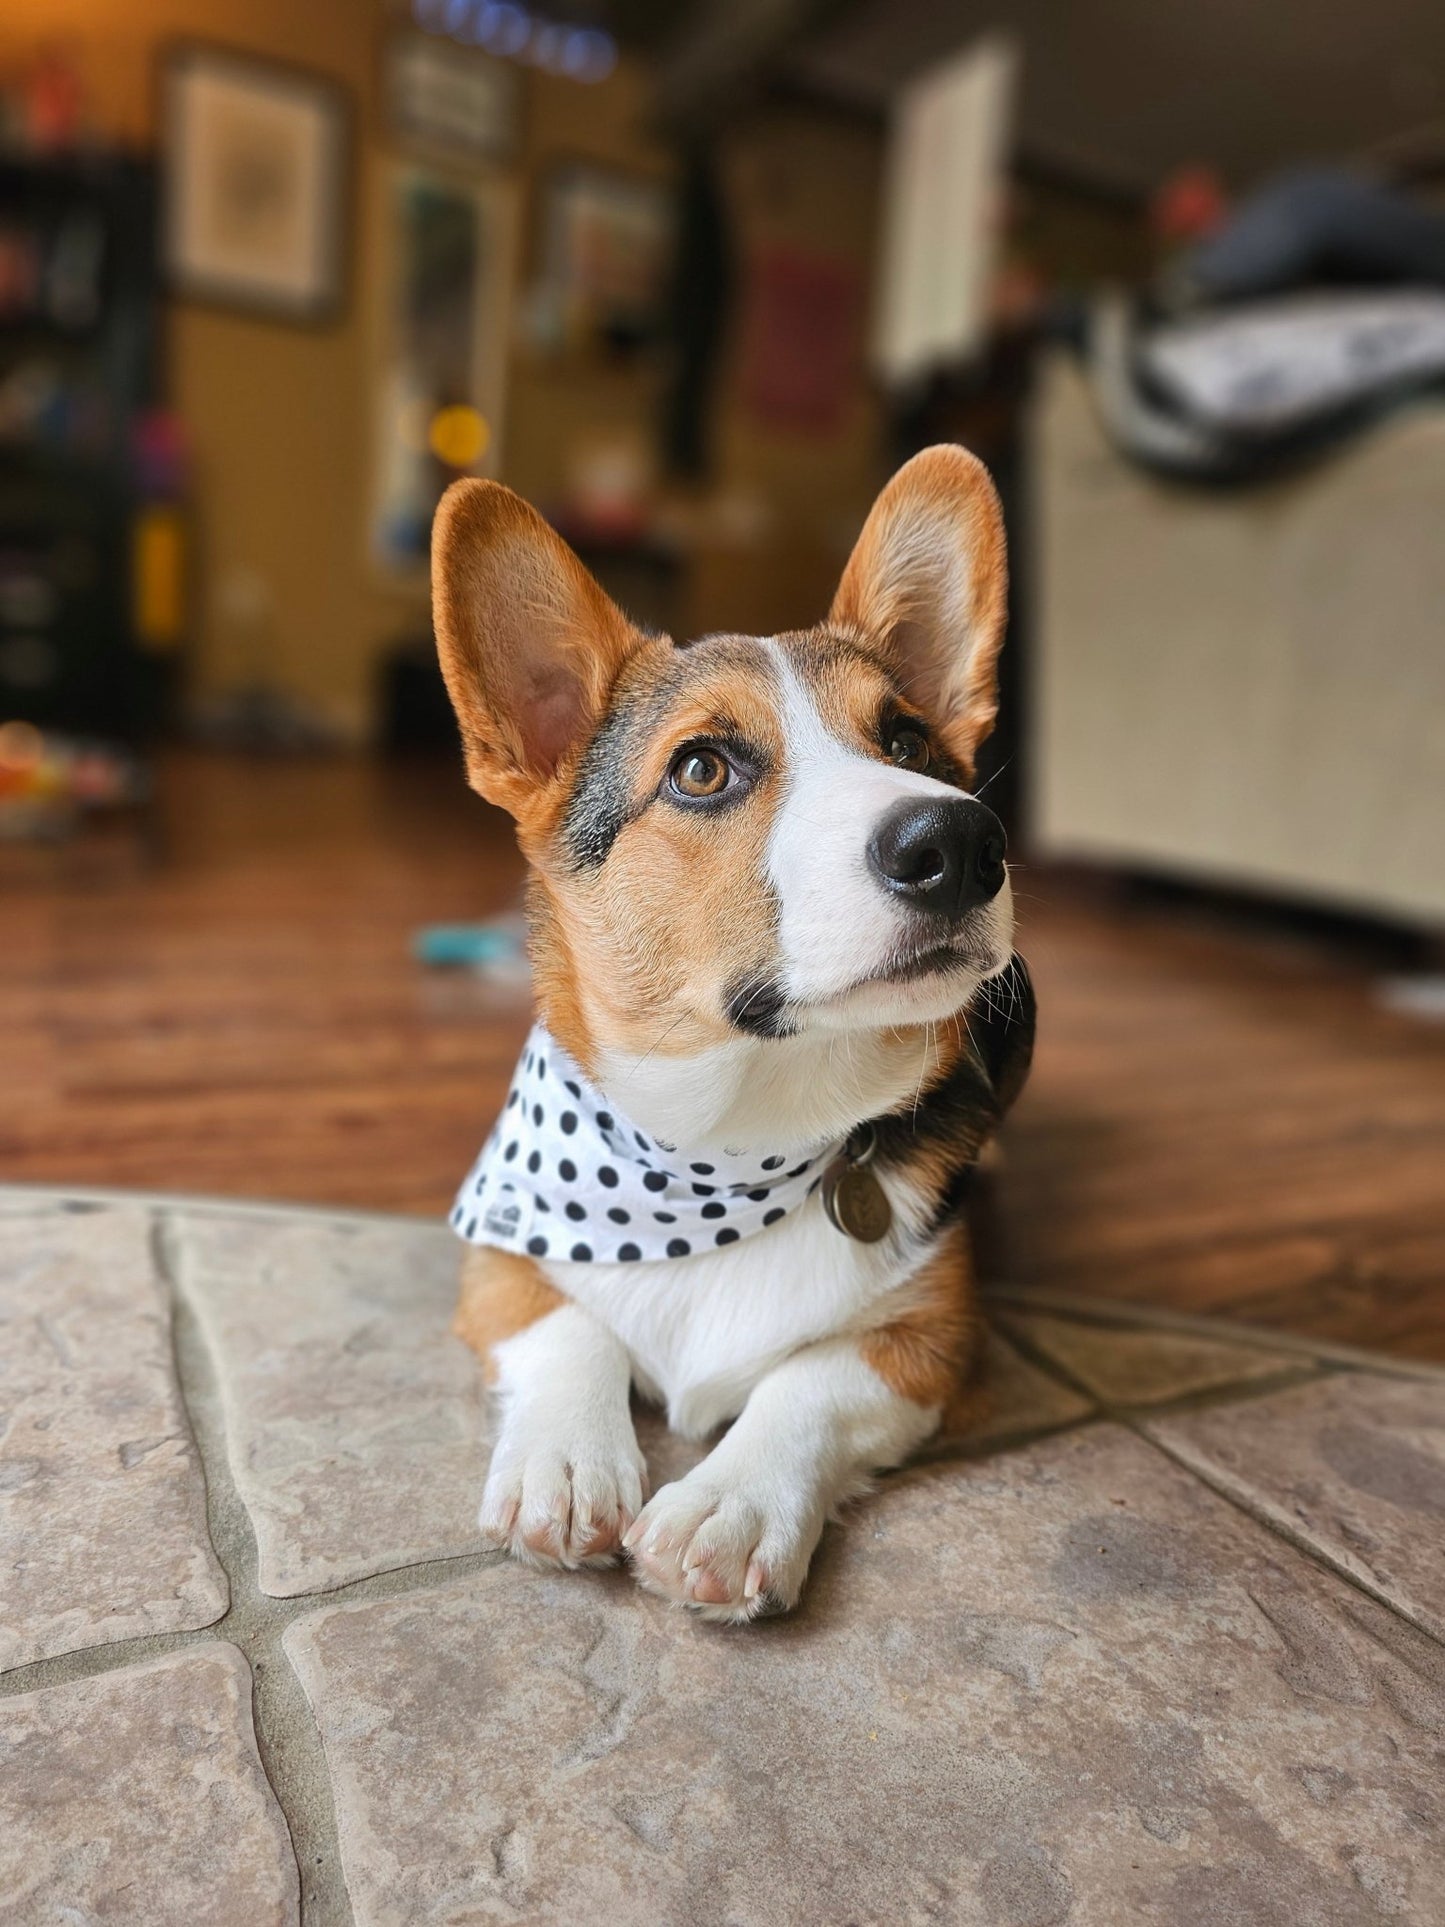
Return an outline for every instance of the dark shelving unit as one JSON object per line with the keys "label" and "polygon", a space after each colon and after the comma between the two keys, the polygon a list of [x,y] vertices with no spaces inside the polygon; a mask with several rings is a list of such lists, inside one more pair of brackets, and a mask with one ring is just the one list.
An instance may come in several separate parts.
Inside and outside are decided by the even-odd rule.
{"label": "dark shelving unit", "polygon": [[16,718],[57,729],[136,741],[163,719],[170,665],[142,647],[134,628],[132,574],[133,535],[142,500],[135,478],[134,435],[138,420],[160,401],[160,314],[154,169],[140,160],[100,154],[70,159],[0,158],[0,720]]}

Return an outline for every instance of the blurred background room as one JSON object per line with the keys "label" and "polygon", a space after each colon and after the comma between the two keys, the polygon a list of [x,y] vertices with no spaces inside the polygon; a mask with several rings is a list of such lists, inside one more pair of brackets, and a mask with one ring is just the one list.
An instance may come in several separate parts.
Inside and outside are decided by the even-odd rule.
{"label": "blurred background room", "polygon": [[675,634],[778,630],[819,620],[875,491],[899,460],[939,439],[976,449],[999,481],[1015,560],[1001,720],[983,774],[1012,838],[1021,937],[1041,994],[1038,1064],[977,1213],[985,1273],[1082,1299],[1126,1298],[1445,1361],[1445,13],[1436,0],[1146,6],[1143,0],[538,0],[8,0],[0,19],[0,1182],[294,1200],[440,1215],[487,1129],[529,1017],[517,917],[522,869],[508,821],[468,794],[430,636],[426,547],[435,502],[456,475],[495,475],[537,503],[634,617]]}

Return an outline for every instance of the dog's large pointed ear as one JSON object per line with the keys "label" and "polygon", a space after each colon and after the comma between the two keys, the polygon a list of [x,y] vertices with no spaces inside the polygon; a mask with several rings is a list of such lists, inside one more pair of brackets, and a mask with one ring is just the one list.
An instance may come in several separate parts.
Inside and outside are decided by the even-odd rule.
{"label": "dog's large pointed ear", "polygon": [[997,494],[983,464],[960,446],[940,445],[922,451],[901,468],[877,498],[844,572],[830,612],[829,623],[857,633],[889,659],[907,696],[938,725],[951,752],[970,775],[977,748],[990,732],[997,710],[997,659],[1006,619],[1007,571],[1004,531]]}
{"label": "dog's large pointed ear", "polygon": [[643,639],[562,539],[531,506],[504,485],[467,478],[451,484],[437,509],[432,536],[433,610],[440,663],[461,731],[469,781],[483,796],[520,816],[584,745],[603,712],[618,669]]}

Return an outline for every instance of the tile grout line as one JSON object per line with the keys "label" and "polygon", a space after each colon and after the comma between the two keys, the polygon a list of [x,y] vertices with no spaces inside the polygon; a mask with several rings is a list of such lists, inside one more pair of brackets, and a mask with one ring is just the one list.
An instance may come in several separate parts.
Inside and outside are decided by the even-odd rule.
{"label": "tile grout line", "polygon": [[199,1192],[193,1193],[89,1185],[0,1182],[0,1206],[10,1199],[20,1199],[22,1209],[51,1210],[73,1202],[98,1209],[132,1205],[162,1216],[175,1212],[271,1218],[295,1218],[311,1222],[333,1223],[344,1220],[442,1232],[448,1229],[443,1213],[388,1211],[341,1203],[334,1204],[279,1200]]}
{"label": "tile grout line", "polygon": [[1402,1357],[1208,1313],[1191,1313],[1046,1286],[1016,1285],[998,1281],[980,1291],[984,1309],[1055,1316],[1071,1323],[1182,1336],[1297,1356],[1320,1365],[1445,1384],[1445,1366],[1431,1361]]}
{"label": "tile grout line", "polygon": [[1275,1371],[1252,1377],[1240,1377],[1193,1388],[1134,1405],[1094,1392],[1085,1381],[1055,1359],[1014,1321],[1019,1316],[1014,1306],[1006,1306],[993,1319],[994,1326],[1036,1367],[1091,1401],[1098,1415],[1114,1418],[1121,1412],[1138,1410],[1167,1416],[1211,1409],[1220,1405],[1244,1403],[1334,1375],[1346,1375],[1350,1368],[1330,1361],[1313,1361],[1303,1354],[1297,1359],[1285,1358]]}
{"label": "tile grout line", "polygon": [[960,1464],[980,1461],[998,1454],[1013,1453],[1084,1428],[1097,1421],[1099,1415],[1092,1403],[1089,1410],[1069,1418],[1031,1424],[1022,1424],[1011,1431],[1005,1431],[974,1439],[966,1433],[926,1441],[896,1467],[877,1475],[880,1491],[895,1474],[906,1472],[914,1466]]}
{"label": "tile grout line", "polygon": [[[1440,1636],[1361,1576],[1347,1568],[1326,1551],[1291,1531],[1286,1523],[1268,1514],[1147,1431],[1147,1418],[1157,1411],[1164,1414],[1241,1402],[1237,1386],[1227,1395],[1187,1404],[1182,1400],[1162,1402],[1157,1408],[1132,1408],[1098,1397],[1098,1416],[1125,1429],[1149,1449],[1163,1456],[1243,1516],[1292,1547],[1311,1562],[1379,1605],[1393,1618],[1439,1645],[1445,1645]],[[1052,1360],[1026,1335],[1008,1334],[1030,1360],[1086,1396],[1095,1397],[1068,1368]],[[1289,1376],[1286,1385],[1309,1383],[1309,1374]],[[1277,1378],[1263,1383],[1266,1391],[1281,1389]]]}
{"label": "tile grout line", "polygon": [[121,1671],[169,1653],[226,1639],[250,1656],[258,1644],[285,1634],[295,1622],[321,1612],[403,1597],[510,1564],[501,1553],[480,1552],[445,1557],[371,1573],[332,1590],[277,1597],[261,1593],[254,1603],[256,1626],[242,1626],[228,1614],[205,1627],[141,1635],[69,1649],[10,1667],[0,1677],[0,1701]]}
{"label": "tile grout line", "polygon": [[[204,1627],[149,1634],[72,1648],[14,1666],[0,1674],[0,1701],[43,1688],[101,1676],[171,1652],[225,1638],[249,1654],[263,1632],[235,1620],[230,1613]],[[296,1621],[326,1610],[406,1596],[511,1563],[504,1554],[480,1550],[412,1563],[361,1576],[332,1589],[277,1596],[259,1592],[248,1606],[258,1624],[265,1619],[264,1634],[284,1634]]]}
{"label": "tile grout line", "polygon": [[1445,1647],[1445,1638],[1367,1579],[1324,1548],[1308,1540],[1285,1521],[1189,1459],[1164,1440],[1154,1438],[1139,1424],[1123,1419],[1132,1432],[1234,1508],[1385,1610],[1391,1617],[1429,1639],[1434,1645]]}
{"label": "tile grout line", "polygon": [[231,1604],[225,1616],[206,1631],[210,1637],[231,1639],[245,1655],[252,1675],[252,1710],[259,1755],[288,1829],[298,1872],[301,1919],[305,1927],[350,1927],[353,1917],[340,1859],[331,1782],[318,1730],[300,1682],[281,1646],[282,1633],[295,1613],[278,1613],[257,1582],[259,1554],[252,1522],[233,1480],[219,1374],[181,1280],[174,1226],[167,1213],[152,1216],[152,1244],[155,1266],[171,1297],[176,1375],[182,1401],[188,1413],[205,1484],[207,1525],[212,1544],[231,1586]]}
{"label": "tile grout line", "polygon": [[34,1692],[103,1676],[174,1652],[214,1642],[225,1617],[206,1627],[140,1635],[67,1649],[13,1666],[0,1673],[0,1703]]}

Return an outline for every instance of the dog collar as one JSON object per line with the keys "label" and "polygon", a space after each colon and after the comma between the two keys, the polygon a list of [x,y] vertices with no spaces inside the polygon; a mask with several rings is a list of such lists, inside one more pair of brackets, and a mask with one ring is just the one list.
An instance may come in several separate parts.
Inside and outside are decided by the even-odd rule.
{"label": "dog collar", "polygon": [[830,1141],[805,1154],[684,1153],[636,1127],[587,1077],[540,1023],[527,1039],[503,1112],[458,1194],[449,1220],[462,1239],[554,1261],[632,1262],[674,1259],[727,1246],[776,1224],[808,1199],[843,1146]]}

